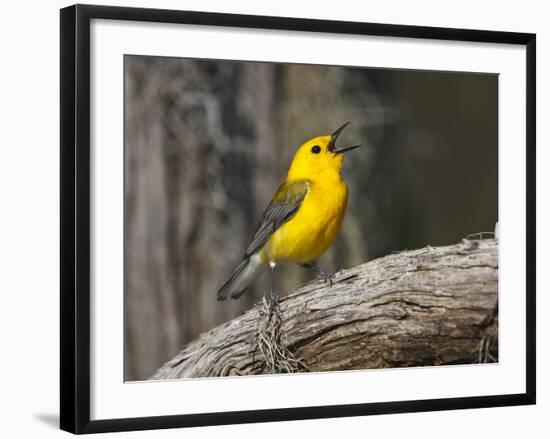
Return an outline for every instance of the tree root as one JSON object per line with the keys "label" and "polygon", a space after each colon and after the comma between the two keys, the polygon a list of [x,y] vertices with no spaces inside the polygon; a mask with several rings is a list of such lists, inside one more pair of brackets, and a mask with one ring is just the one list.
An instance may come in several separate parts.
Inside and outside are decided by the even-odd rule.
{"label": "tree root", "polygon": [[281,328],[283,320],[280,310],[275,311],[274,313],[265,297],[259,310],[255,336],[252,342],[253,349],[253,364],[256,365],[256,354],[258,350],[260,354],[260,373],[266,374],[289,373],[293,373],[310,371],[303,359],[297,358],[286,346],[286,339]]}

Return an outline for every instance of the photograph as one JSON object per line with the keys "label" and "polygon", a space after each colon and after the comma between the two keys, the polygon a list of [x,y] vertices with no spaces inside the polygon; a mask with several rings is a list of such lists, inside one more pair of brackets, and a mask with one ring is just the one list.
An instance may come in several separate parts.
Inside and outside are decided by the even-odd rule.
{"label": "photograph", "polygon": [[455,23],[427,21],[424,12],[405,23],[365,15],[315,18],[294,9],[281,14],[86,5],[73,5],[60,9],[59,45],[60,122],[59,187],[60,237],[59,364],[60,429],[76,434],[225,425],[298,422],[319,419],[406,414],[412,423],[431,412],[452,412],[536,404],[537,245],[536,210],[537,29],[474,24],[471,14]]}
{"label": "photograph", "polygon": [[498,364],[499,76],[495,73],[417,70],[173,57],[124,54],[124,381],[140,381],[431,366]]}

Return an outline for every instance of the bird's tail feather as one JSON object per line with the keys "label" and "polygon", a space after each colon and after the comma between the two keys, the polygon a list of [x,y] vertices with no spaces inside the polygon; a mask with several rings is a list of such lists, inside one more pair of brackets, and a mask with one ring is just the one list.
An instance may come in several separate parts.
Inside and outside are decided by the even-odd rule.
{"label": "bird's tail feather", "polygon": [[258,254],[255,254],[244,258],[235,270],[229,279],[220,289],[217,294],[217,300],[224,300],[228,297],[235,299],[239,298],[246,290],[249,285],[262,274],[266,267],[266,264],[262,263]]}

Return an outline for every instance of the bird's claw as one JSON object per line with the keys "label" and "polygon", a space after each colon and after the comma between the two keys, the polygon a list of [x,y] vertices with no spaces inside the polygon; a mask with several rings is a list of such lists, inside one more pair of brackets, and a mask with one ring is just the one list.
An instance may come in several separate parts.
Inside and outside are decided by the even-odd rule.
{"label": "bird's claw", "polygon": [[332,286],[336,277],[332,274],[327,272],[315,264],[313,263],[301,263],[300,265],[305,268],[306,268],[315,272],[316,274],[317,279],[324,281],[325,283],[329,283],[329,286],[333,287]]}
{"label": "bird's claw", "polygon": [[335,275],[330,273],[323,271],[318,274],[318,279],[322,280],[323,282],[328,283],[330,287],[332,287],[335,279]]}
{"label": "bird's claw", "polygon": [[269,291],[268,300],[269,300],[269,304],[268,319],[272,319],[270,318],[275,314],[280,320],[281,314],[281,313],[278,294],[276,293],[272,287],[271,287]]}
{"label": "bird's claw", "polygon": [[280,320],[281,316],[281,312],[278,297],[273,295],[270,299],[269,310],[269,320],[274,313]]}

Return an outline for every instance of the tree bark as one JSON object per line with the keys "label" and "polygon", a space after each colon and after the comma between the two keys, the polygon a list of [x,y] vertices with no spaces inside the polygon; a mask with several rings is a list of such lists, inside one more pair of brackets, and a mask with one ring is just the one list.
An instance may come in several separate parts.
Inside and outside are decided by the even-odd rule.
{"label": "tree bark", "polygon": [[[280,298],[282,344],[311,371],[327,371],[470,363],[498,361],[498,240],[464,240],[459,244],[443,247],[430,247],[390,255],[337,273],[332,287],[320,281],[311,282]],[[261,360],[254,347],[261,307],[257,305],[240,316],[203,334],[157,371],[150,379],[166,379],[257,374],[262,373]]]}

